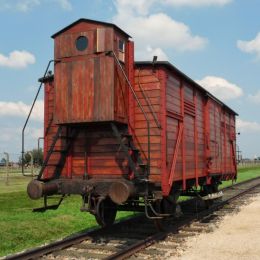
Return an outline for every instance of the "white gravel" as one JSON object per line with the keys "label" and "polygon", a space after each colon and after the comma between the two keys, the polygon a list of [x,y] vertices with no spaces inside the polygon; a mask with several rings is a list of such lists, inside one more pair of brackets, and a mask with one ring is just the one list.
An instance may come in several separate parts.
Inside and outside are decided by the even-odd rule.
{"label": "white gravel", "polygon": [[255,260],[260,259],[260,196],[256,196],[248,205],[242,207],[238,213],[225,216],[216,229],[211,233],[203,233],[188,239],[182,249],[178,249],[177,256],[169,259],[188,260],[229,260]]}

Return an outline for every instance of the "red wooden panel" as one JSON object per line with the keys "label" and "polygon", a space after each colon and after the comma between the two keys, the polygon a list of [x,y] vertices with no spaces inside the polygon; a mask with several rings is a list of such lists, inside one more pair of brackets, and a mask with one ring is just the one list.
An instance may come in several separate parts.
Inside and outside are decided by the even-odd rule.
{"label": "red wooden panel", "polygon": [[[58,37],[56,38],[55,43],[57,44],[56,59],[58,59],[75,56],[90,54],[94,53],[96,49],[95,41],[96,37],[96,29],[92,29],[92,30],[76,33],[70,33],[62,34]],[[88,44],[87,48],[83,51],[78,51],[75,44],[78,37],[80,37],[81,36],[85,36],[88,40]]]}
{"label": "red wooden panel", "polygon": [[55,108],[55,118],[57,123],[95,122],[96,121],[109,121],[114,119],[114,83],[113,79],[114,63],[112,57],[104,57],[100,58],[92,58],[70,62],[61,62],[55,65],[55,72],[57,75],[55,82],[55,95],[56,99]]}
{"label": "red wooden panel", "polygon": [[194,91],[192,86],[189,85],[185,83],[184,86],[184,98],[185,100],[193,102]]}
{"label": "red wooden panel", "polygon": [[[115,121],[127,123],[128,109],[128,87],[122,73],[115,64],[113,57],[104,54],[105,51],[114,51],[118,57],[119,53],[119,40],[123,40],[126,47],[121,52],[122,67],[129,71],[129,66],[133,66],[133,57],[125,53],[129,44],[127,36],[121,32],[113,28],[97,23],[84,21],[77,24],[55,37],[55,59],[60,59],[60,62],[55,64],[55,89],[56,93],[55,112],[55,118],[57,123],[62,124],[70,123]],[[86,49],[79,51],[76,47],[76,41],[79,36],[85,36],[88,40],[88,45]],[[127,62],[126,67],[124,62]]]}
{"label": "red wooden panel", "polygon": [[[160,122],[161,114],[161,85],[157,76],[151,69],[148,70],[144,68],[140,69],[135,69],[135,84],[134,88],[141,104],[142,105],[150,123],[150,133],[151,153],[150,155],[152,160],[151,163],[151,171],[150,180],[154,181],[158,181],[162,177],[153,177],[157,174],[161,174],[161,170],[159,168],[161,167],[161,157],[162,159],[161,150],[161,129],[159,129],[156,123],[156,119]],[[136,102],[134,102],[134,110],[135,114],[134,119],[134,124],[135,128],[134,133],[134,139],[139,149],[140,149],[143,160],[146,162],[148,157],[148,134],[147,123],[145,117],[143,113]],[[154,168],[153,166],[157,166],[158,168]]]}
{"label": "red wooden panel", "polygon": [[[123,121],[124,119],[127,124],[128,106],[128,87],[124,77],[121,70],[120,72],[119,68],[115,69],[115,96],[114,94],[115,104],[114,106],[115,118],[119,120],[117,121]],[[106,92],[103,93],[106,94]]]}
{"label": "red wooden panel", "polygon": [[[100,46],[100,40],[101,34],[97,35],[97,30],[99,29],[103,30],[102,37],[104,39],[103,46],[105,50],[113,50],[113,40],[114,32],[113,28],[108,27],[103,25],[99,23],[90,23],[82,22],[77,24],[65,31],[61,34],[55,37],[55,60],[61,57],[65,57],[62,55],[67,53],[64,53],[64,49],[68,51],[72,55],[85,55],[86,53],[90,53],[90,49],[93,52],[101,50],[97,50],[97,42]],[[77,52],[74,47],[75,41],[79,36],[85,34],[89,37],[89,48],[84,52]]]}

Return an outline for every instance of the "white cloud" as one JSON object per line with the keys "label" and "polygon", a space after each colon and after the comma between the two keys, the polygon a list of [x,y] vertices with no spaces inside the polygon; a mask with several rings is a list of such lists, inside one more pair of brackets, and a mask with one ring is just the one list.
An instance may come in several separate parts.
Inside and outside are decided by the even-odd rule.
{"label": "white cloud", "polygon": [[154,14],[144,17],[138,16],[140,17],[129,16],[128,18],[119,14],[114,18],[114,21],[129,32],[140,45],[147,46],[153,45],[152,48],[163,47],[169,47],[174,49],[178,51],[192,51],[201,49],[205,47],[207,40],[199,36],[193,36],[191,32],[189,27],[183,23],[174,20],[166,14],[162,13]]}
{"label": "white cloud", "polygon": [[223,6],[228,4],[232,2],[232,0],[163,0],[164,3],[170,5],[174,6],[175,7],[179,7],[183,6],[188,7],[195,7],[212,6]]}
{"label": "white cloud", "polygon": [[132,0],[116,0],[115,5],[117,12],[112,21],[117,24],[128,33],[133,36],[137,47],[137,59],[143,58],[139,56],[147,56],[147,54],[151,53],[150,61],[152,58],[152,53],[158,53],[165,59],[167,56],[164,49],[170,48],[176,51],[196,51],[204,48],[207,43],[207,39],[197,35],[193,35],[189,27],[184,23],[176,21],[166,14],[164,13],[149,14],[151,6],[156,0],[149,1],[149,2],[142,0],[138,1]]}
{"label": "white cloud", "polygon": [[16,6],[16,8],[17,10],[22,12],[26,12],[32,9],[36,6],[40,5],[40,1],[38,0],[19,0],[21,1],[17,1]]}
{"label": "white cloud", "polygon": [[[18,161],[18,159],[21,155],[21,139],[22,127],[18,127],[14,125],[13,126],[9,126],[1,127],[0,144],[1,142],[0,153],[0,159],[4,156],[2,152],[8,152],[10,157],[10,160],[17,161]],[[37,148],[37,144],[38,138],[43,136],[43,128],[39,126],[31,126],[26,129],[25,136],[25,149],[26,151],[34,148]]]}
{"label": "white cloud", "polygon": [[114,0],[115,4],[117,8],[118,13],[124,13],[126,12],[137,13],[140,15],[146,15],[148,14],[151,7],[160,5],[161,6],[166,7],[164,6],[183,7],[181,6],[188,7],[194,7],[215,6],[223,6],[228,4],[232,2],[234,0],[148,0],[150,1],[144,0]]}
{"label": "white cloud", "polygon": [[[29,113],[31,106],[32,105],[28,105],[20,101],[18,102],[8,102],[0,101],[0,117],[21,117],[26,118]],[[36,101],[31,117],[31,119],[38,121],[43,121],[44,111],[44,104],[43,100],[38,100],[40,101]]]}
{"label": "white cloud", "polygon": [[9,56],[6,56],[2,54],[0,54],[0,66],[12,68],[25,68],[30,64],[34,64],[36,60],[34,55],[29,52],[24,50],[22,51],[15,50],[10,53]]}
{"label": "white cloud", "polygon": [[8,142],[13,140],[14,136],[18,136],[20,134],[21,136],[21,133],[22,129],[14,127],[1,127],[1,131],[0,140],[1,144],[3,142]]}
{"label": "white cloud", "polygon": [[237,98],[243,95],[243,89],[238,86],[232,83],[231,83],[225,79],[220,77],[211,76],[207,76],[200,80],[196,80],[196,82],[207,90],[221,100],[228,100]]}
{"label": "white cloud", "polygon": [[117,13],[123,15],[128,14],[132,14],[136,13],[139,15],[147,15],[152,5],[158,1],[159,0],[148,0],[150,1],[144,0],[114,0],[117,11]]}
{"label": "white cloud", "polygon": [[168,57],[161,48],[152,48],[152,47],[148,45],[144,51],[138,51],[137,49],[136,55],[138,60],[151,61],[152,61],[153,56],[157,56],[157,60],[163,61],[167,61],[169,59]]}
{"label": "white cloud", "polygon": [[0,0],[0,10],[15,10],[21,12],[27,12],[31,10],[37,6],[40,6],[41,4],[45,4],[53,2],[54,3],[58,4],[62,9],[67,10],[71,10],[72,8],[72,4],[71,6],[70,0]]}
{"label": "white cloud", "polygon": [[257,122],[245,121],[239,118],[236,121],[237,131],[239,132],[243,132],[256,133],[254,132],[260,133],[260,123]]}
{"label": "white cloud", "polygon": [[31,137],[32,138],[37,140],[38,138],[43,136],[44,134],[43,128],[29,127],[27,133],[26,131],[26,135]]}
{"label": "white cloud", "polygon": [[256,103],[260,104],[260,90],[258,90],[254,95],[250,94],[248,96],[249,100],[254,101],[252,102]]}
{"label": "white cloud", "polygon": [[71,9],[72,11],[72,6],[69,0],[53,0],[56,2],[62,7],[62,9],[70,11]]}
{"label": "white cloud", "polygon": [[260,59],[260,32],[259,32],[254,39],[250,41],[246,41],[238,40],[237,43],[237,47],[242,51],[247,53],[256,54],[257,58]]}
{"label": "white cloud", "polygon": [[[22,128],[23,127],[2,127],[1,130],[0,141],[1,143],[4,142],[6,143],[11,142],[15,139],[17,139],[19,142],[21,138]],[[42,127],[31,126],[27,128],[25,132],[25,137],[30,137],[30,140],[34,139],[33,140],[35,147],[37,144],[37,140],[38,138],[43,136],[44,132]]]}

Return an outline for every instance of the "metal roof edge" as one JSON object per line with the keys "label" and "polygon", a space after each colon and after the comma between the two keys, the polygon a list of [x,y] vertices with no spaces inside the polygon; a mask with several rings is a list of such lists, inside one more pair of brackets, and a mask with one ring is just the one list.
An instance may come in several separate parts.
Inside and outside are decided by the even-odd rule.
{"label": "metal roof edge", "polygon": [[110,26],[114,28],[124,34],[130,38],[132,38],[132,37],[116,25],[115,24],[101,21],[93,20],[91,19],[81,18],[77,20],[60,30],[51,36],[51,38],[55,38],[55,37],[69,29],[79,23],[82,22],[96,23],[105,25]]}

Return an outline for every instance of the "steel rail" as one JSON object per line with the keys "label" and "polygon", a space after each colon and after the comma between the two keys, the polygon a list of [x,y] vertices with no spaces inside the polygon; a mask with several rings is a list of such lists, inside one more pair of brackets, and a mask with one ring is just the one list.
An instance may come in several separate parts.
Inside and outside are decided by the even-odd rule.
{"label": "steel rail", "polygon": [[[198,213],[196,216],[189,216],[185,219],[179,222],[172,228],[166,231],[158,233],[149,237],[144,240],[138,242],[129,246],[129,247],[125,248],[118,252],[104,259],[109,260],[115,260],[113,259],[119,260],[126,259],[136,253],[156,243],[161,240],[165,239],[168,235],[178,231],[179,228],[190,223],[191,221],[196,220],[194,219],[199,220],[209,215],[218,210],[224,206],[228,203],[235,200],[240,197],[246,194],[259,187],[260,187],[260,183],[254,185],[223,201],[214,206],[211,207],[211,208]],[[238,186],[245,184],[250,182],[250,180],[236,184]],[[251,181],[256,181],[254,180],[260,179],[258,176],[257,178],[251,179]],[[226,191],[229,187],[231,189],[235,186],[231,186],[226,188]]]}
{"label": "steel rail", "polygon": [[[201,211],[197,214],[184,216],[185,218],[177,222],[173,227],[166,231],[157,232],[156,234],[148,236],[148,237],[141,241],[139,241],[116,253],[104,259],[125,259],[130,256],[137,252],[150,246],[167,237],[168,235],[178,231],[178,229],[194,220],[202,219],[207,216],[218,210],[228,203],[252,191],[256,188],[260,187],[260,181],[258,183],[245,189],[241,189],[238,193],[213,206],[209,209]],[[100,235],[108,229],[105,228],[96,228],[88,231],[84,233],[77,234],[56,242],[40,247],[20,253],[6,257],[5,260],[14,260],[19,259],[23,260],[32,259],[38,258],[44,255],[51,253],[55,251],[64,249],[79,243],[87,239],[91,239],[95,235]],[[141,220],[145,215],[139,215],[118,222],[113,225],[113,228],[124,226],[130,223],[134,223]],[[223,190],[231,190],[250,183],[255,181],[260,180],[260,176],[256,178],[235,184],[235,185],[227,187]],[[181,203],[184,204],[188,202],[186,201]],[[234,192],[240,190],[233,190]]]}
{"label": "steel rail", "polygon": [[[93,228],[85,232],[73,235],[66,238],[46,245],[32,249],[24,251],[24,252],[4,257],[5,260],[21,260],[36,259],[44,255],[51,253],[55,251],[61,250],[79,243],[87,239],[92,239],[91,236],[98,235],[107,230],[107,228],[100,227],[94,228]],[[130,222],[137,221],[144,217],[144,215],[140,215],[122,220],[117,222],[112,226],[117,227],[126,225]]]}

